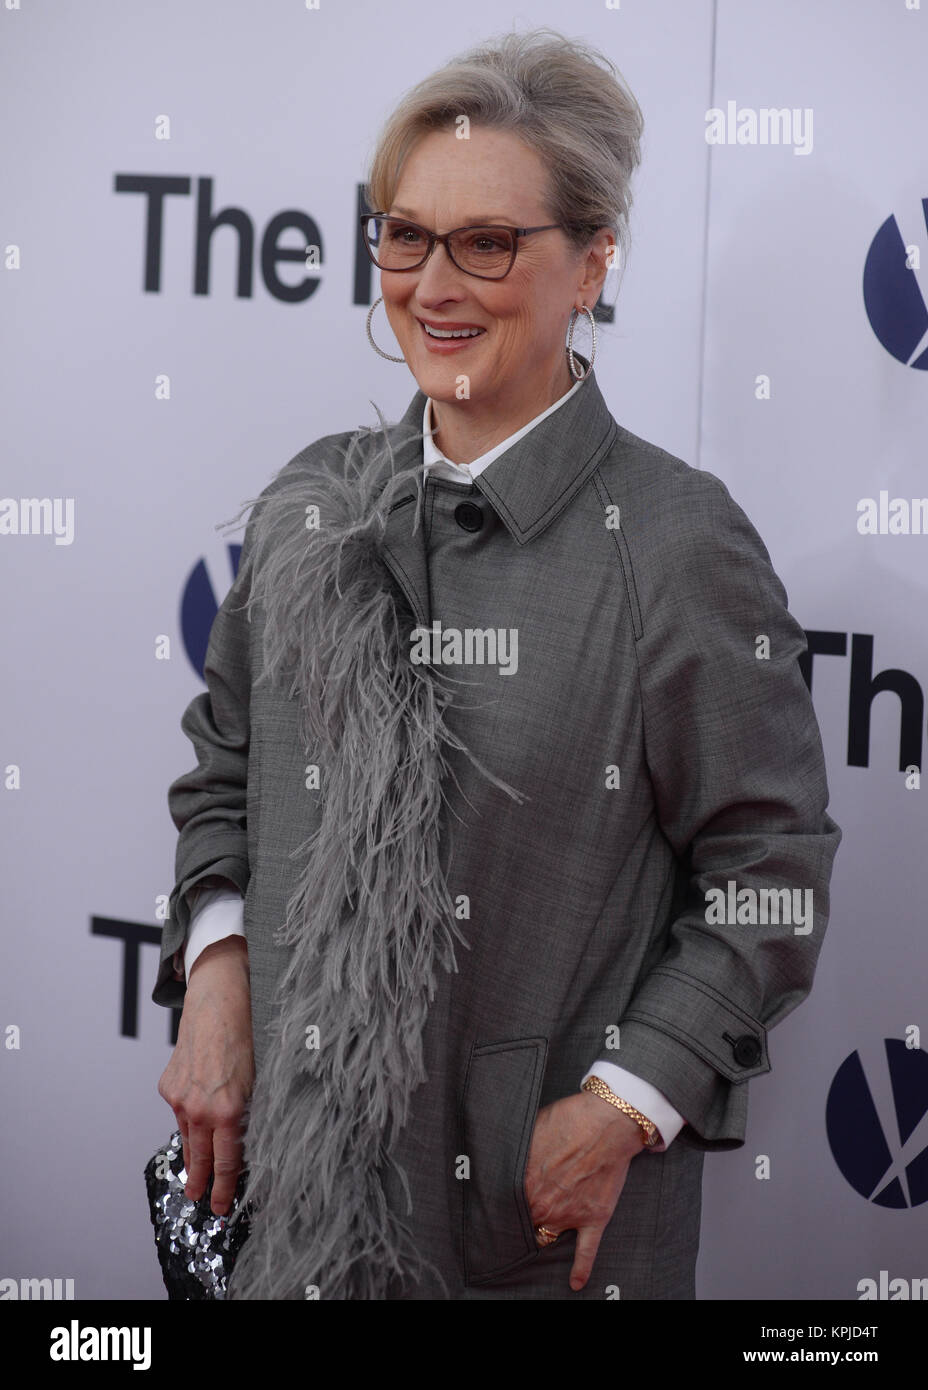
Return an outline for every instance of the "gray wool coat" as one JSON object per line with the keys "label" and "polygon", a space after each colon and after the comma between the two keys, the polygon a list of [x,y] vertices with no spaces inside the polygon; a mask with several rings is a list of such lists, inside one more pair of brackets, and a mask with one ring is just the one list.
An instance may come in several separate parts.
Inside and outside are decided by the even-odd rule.
{"label": "gray wool coat", "polygon": [[[809,992],[828,916],[830,873],[842,832],[830,817],[821,738],[798,660],[807,645],[761,538],[723,483],[617,425],[591,373],[581,390],[467,484],[427,478],[422,527],[413,535],[415,483],[390,508],[384,556],[401,600],[424,627],[515,631],[509,660],[452,671],[480,684],[445,718],[482,763],[529,798],[519,805],[459,758],[441,835],[449,888],[471,905],[456,974],[442,973],[423,1037],[427,1081],[417,1090],[395,1155],[408,1177],[413,1211],[393,1178],[387,1191],[445,1282],[392,1289],[395,1299],[692,1299],[704,1154],[744,1143],[749,1082],[770,1070],[766,1034]],[[296,882],[291,854],[310,832],[295,702],[259,686],[261,632],[242,612],[251,570],[247,529],[237,578],[214,623],[205,668],[207,690],[193,698],[182,720],[198,765],[171,785],[168,804],[179,833],[175,879],[154,1000],[168,1006],[183,1002],[170,960],[188,931],[191,889],[228,879],[244,894],[257,1068],[284,950],[272,941]],[[596,1058],[616,1062],[656,1085],[688,1122],[666,1152],[635,1157],[585,1290],[568,1289],[575,1234],[541,1249],[535,1240],[522,1180],[537,1109],[575,1091]],[[421,460],[422,391],[417,391],[403,419],[390,430],[400,469]],[[815,905],[806,925],[763,910],[766,889],[800,890],[790,901]],[[708,911],[708,891],[743,892],[740,921]],[[299,458],[348,440],[350,432],[315,442]]]}

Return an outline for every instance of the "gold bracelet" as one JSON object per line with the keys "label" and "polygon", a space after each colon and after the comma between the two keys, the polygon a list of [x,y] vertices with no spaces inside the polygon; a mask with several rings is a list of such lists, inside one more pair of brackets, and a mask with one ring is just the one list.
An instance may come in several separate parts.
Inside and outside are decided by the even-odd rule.
{"label": "gold bracelet", "polygon": [[642,1129],[642,1142],[644,1147],[654,1147],[660,1140],[660,1134],[654,1123],[629,1103],[616,1096],[602,1079],[593,1074],[582,1085],[582,1089],[593,1093],[614,1106],[634,1120]]}

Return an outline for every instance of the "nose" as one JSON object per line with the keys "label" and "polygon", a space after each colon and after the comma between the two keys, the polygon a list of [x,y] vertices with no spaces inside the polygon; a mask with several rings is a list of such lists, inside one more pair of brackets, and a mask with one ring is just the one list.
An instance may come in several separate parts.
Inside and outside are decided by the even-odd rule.
{"label": "nose", "polygon": [[444,244],[436,243],[428,259],[418,272],[417,297],[423,304],[440,302],[446,299],[460,300],[466,296],[465,281],[467,277],[453,262]]}

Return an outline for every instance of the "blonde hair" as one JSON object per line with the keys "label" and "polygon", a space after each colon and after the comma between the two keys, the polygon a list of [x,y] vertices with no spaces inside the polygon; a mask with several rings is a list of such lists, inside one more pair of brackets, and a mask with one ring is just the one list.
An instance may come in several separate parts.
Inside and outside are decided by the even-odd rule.
{"label": "blonde hair", "polygon": [[455,58],[412,88],[393,111],[379,137],[371,161],[365,193],[371,211],[389,210],[406,159],[420,139],[430,132],[451,127],[463,115],[473,124],[511,131],[538,153],[548,173],[548,194],[552,220],[559,222],[578,251],[599,227],[611,228],[625,260],[629,247],[630,178],[639,163],[643,116],[638,103],[613,64],[593,47],[547,27],[497,36]]}

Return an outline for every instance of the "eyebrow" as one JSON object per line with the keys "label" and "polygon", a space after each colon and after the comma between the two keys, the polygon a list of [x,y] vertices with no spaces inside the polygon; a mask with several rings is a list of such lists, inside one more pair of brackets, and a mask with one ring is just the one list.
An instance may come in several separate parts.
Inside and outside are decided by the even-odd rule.
{"label": "eyebrow", "polygon": [[[472,216],[466,223],[459,225],[496,225],[503,224],[513,226],[520,225],[517,220],[503,214],[497,215],[480,214]],[[418,223],[418,216],[414,212],[394,204],[396,212]]]}

